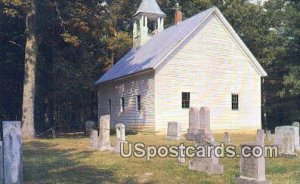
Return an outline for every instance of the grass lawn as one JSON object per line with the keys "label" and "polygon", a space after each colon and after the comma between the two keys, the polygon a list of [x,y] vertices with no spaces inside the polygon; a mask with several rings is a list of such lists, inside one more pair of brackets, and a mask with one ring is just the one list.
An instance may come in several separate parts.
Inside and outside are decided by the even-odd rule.
{"label": "grass lawn", "polygon": [[[220,163],[224,165],[224,174],[220,175],[207,175],[206,173],[190,171],[186,161],[186,165],[181,165],[177,164],[177,159],[173,158],[155,158],[150,161],[146,161],[146,159],[130,158],[126,159],[115,153],[94,151],[89,148],[90,143],[88,138],[80,136],[67,137],[54,139],[39,139],[25,143],[24,148],[24,175],[25,183],[43,184],[50,183],[150,183],[201,183],[205,184],[212,183],[235,183],[235,177],[239,176],[239,158],[221,158]],[[296,158],[291,159],[285,158],[274,158],[266,159],[266,177],[274,184],[278,184],[289,183],[293,184],[300,183],[300,155]],[[161,135],[155,135],[139,134],[137,135],[130,135],[125,138],[131,142],[143,142],[147,145],[179,145],[182,141],[168,141]],[[250,142],[255,140],[255,135],[231,135],[231,144],[238,145],[243,142]],[[215,137],[217,142],[222,142],[223,138],[222,134],[216,134]],[[113,135],[111,138],[113,144],[116,141]]]}

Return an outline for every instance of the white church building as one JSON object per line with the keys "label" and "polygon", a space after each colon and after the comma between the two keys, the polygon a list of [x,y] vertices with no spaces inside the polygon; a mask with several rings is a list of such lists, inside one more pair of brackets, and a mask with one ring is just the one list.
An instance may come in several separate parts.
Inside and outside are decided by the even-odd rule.
{"label": "white church building", "polygon": [[118,123],[123,123],[129,128],[161,132],[166,132],[168,121],[175,121],[181,123],[182,131],[186,131],[189,125],[189,107],[210,107],[211,129],[215,131],[249,131],[261,128],[261,79],[268,75],[222,14],[218,8],[213,7],[182,21],[182,13],[177,8],[175,18],[175,25],[164,30],[164,19],[166,15],[160,8],[155,0],[143,0],[134,16],[133,35],[133,48],[96,82],[98,93],[98,115],[111,114],[111,127]]}

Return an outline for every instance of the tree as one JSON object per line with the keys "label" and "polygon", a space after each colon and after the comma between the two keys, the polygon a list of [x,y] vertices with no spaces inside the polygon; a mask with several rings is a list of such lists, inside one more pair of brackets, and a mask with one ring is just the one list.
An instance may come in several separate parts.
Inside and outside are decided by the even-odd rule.
{"label": "tree", "polygon": [[36,34],[36,4],[35,0],[32,0],[26,17],[26,35],[25,58],[25,67],[24,84],[23,97],[22,116],[22,120],[23,124],[22,129],[22,134],[24,138],[35,138],[34,119],[34,115],[35,93],[35,87],[36,73],[37,51],[38,48]]}

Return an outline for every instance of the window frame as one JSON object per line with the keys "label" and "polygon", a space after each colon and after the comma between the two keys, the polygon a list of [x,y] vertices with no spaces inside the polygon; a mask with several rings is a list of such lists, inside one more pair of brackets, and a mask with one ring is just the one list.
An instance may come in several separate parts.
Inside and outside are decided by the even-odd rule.
{"label": "window frame", "polygon": [[140,112],[142,108],[141,105],[142,107],[141,100],[141,95],[136,95],[135,98],[135,110],[138,112]]}
{"label": "window frame", "polygon": [[184,109],[188,109],[190,108],[190,104],[191,98],[190,92],[182,92],[181,95],[181,108]]}
{"label": "window frame", "polygon": [[234,111],[239,111],[239,107],[240,109],[239,104],[239,94],[237,93],[232,93],[231,96],[231,110]]}
{"label": "window frame", "polygon": [[120,111],[123,112],[125,111],[125,97],[121,97],[120,100]]}

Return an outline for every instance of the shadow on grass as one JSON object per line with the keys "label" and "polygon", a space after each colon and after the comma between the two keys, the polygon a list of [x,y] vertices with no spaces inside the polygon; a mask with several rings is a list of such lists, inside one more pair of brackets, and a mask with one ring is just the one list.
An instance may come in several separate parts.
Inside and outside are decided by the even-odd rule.
{"label": "shadow on grass", "polygon": [[66,150],[62,150],[55,148],[56,144],[35,141],[26,143],[24,147],[24,176],[25,183],[91,183],[117,183],[117,179],[114,173],[114,169],[104,169],[92,167],[83,164],[78,162],[77,160],[84,158],[90,157],[93,152],[91,151],[85,151],[73,153],[73,149]]}

